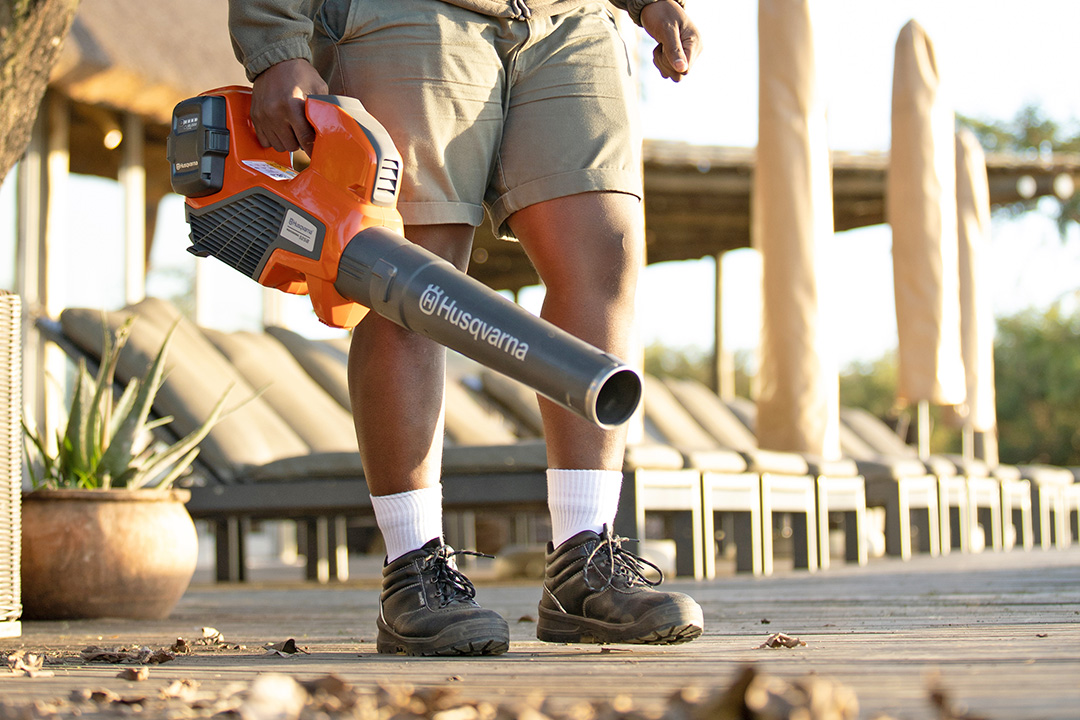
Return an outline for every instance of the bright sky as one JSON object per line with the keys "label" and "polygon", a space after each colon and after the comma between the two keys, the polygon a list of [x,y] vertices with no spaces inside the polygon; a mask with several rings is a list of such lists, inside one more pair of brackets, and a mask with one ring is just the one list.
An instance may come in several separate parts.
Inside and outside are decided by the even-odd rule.
{"label": "bright sky", "polygon": [[[897,33],[909,19],[917,19],[929,33],[958,112],[981,118],[1010,120],[1025,103],[1035,102],[1061,123],[1080,120],[1080,92],[1076,78],[1080,55],[1074,32],[1080,25],[1080,3],[1075,0],[1031,0],[1021,3],[998,0],[817,0],[815,24],[822,82],[827,92],[831,147],[842,151],[888,150],[893,56]],[[756,144],[757,71],[756,3],[745,0],[687,0],[707,47],[688,80],[677,85],[658,79],[650,66],[644,88],[643,119],[647,137],[706,144],[750,147]],[[838,234],[821,249],[835,273],[826,299],[838,328],[836,353],[841,363],[875,359],[896,346],[889,228],[877,227]],[[1003,315],[1030,306],[1044,307],[1080,287],[1080,233],[1074,225],[1067,243],[1062,243],[1048,210],[1016,221],[995,220],[993,237],[987,250],[996,312]],[[641,327],[644,341],[679,347],[712,347],[713,262],[707,260],[649,266],[642,281]],[[87,280],[86,268],[120,252],[120,193],[115,184],[77,179],[70,192],[82,201],[65,222],[78,238],[57,269],[65,303],[116,306],[122,302],[120,287]],[[724,266],[726,344],[731,350],[756,347],[760,313],[757,301],[760,265],[753,250],[728,253]],[[242,318],[226,324],[254,326],[259,316],[258,287],[217,263],[202,263],[200,281],[206,300],[220,308],[221,293],[240,294],[231,306],[246,308]],[[187,229],[179,200],[171,197],[160,212],[155,264],[192,266],[195,260],[185,253]],[[0,188],[0,255],[13,257],[12,181]],[[168,272],[154,272],[150,292],[167,293],[175,286]],[[0,262],[0,287],[12,286],[11,267]],[[291,318],[306,314],[306,299],[288,305]],[[525,294],[522,303],[536,307],[539,294]]]}

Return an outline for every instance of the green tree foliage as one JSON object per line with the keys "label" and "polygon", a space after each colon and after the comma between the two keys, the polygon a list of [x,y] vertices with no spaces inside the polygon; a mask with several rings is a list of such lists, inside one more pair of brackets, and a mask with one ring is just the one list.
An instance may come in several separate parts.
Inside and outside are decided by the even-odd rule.
{"label": "green tree foliage", "polygon": [[[1080,122],[1060,123],[1048,117],[1040,107],[1033,105],[1026,105],[1010,121],[982,120],[957,114],[957,124],[970,128],[976,135],[986,152],[997,153],[1044,156],[1053,153],[1080,154]],[[1080,192],[1075,192],[1071,198],[1058,200],[1060,207],[1057,220],[1060,235],[1064,238],[1070,222],[1080,223]],[[1029,199],[998,210],[1011,215],[1016,215],[1033,209],[1038,201]]]}
{"label": "green tree foliage", "polygon": [[[874,361],[852,363],[839,375],[839,392],[841,406],[865,409],[883,420],[892,427],[907,441],[913,444],[917,441],[913,431],[915,423],[914,408],[899,408],[896,403],[896,390],[898,382],[898,358],[896,352],[891,352]],[[942,408],[932,407],[930,447],[933,453],[959,453],[961,448],[960,432],[945,421],[946,411]]]}
{"label": "green tree foliage", "polygon": [[898,361],[895,351],[871,362],[858,362],[850,364],[841,374],[839,380],[840,402],[845,406],[862,408],[879,417],[886,418],[895,415],[895,399],[898,376]]}
{"label": "green tree foliage", "polygon": [[1029,311],[999,319],[995,347],[996,383],[1000,455],[1004,463],[1044,463],[1069,466],[1080,465],[1080,312],[1064,312],[1059,305],[1044,311]]}
{"label": "green tree foliage", "polygon": [[[708,386],[713,387],[713,360],[711,351],[704,351],[697,348],[671,348],[659,343],[653,343],[645,349],[644,367],[647,373],[661,377],[683,378],[696,380]],[[734,362],[736,395],[749,398],[752,372],[750,368],[752,354],[747,351],[735,352]]]}

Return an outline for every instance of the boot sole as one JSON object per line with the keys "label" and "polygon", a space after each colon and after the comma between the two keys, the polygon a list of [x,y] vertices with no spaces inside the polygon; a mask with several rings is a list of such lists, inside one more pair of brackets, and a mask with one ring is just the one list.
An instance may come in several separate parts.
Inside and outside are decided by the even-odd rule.
{"label": "boot sole", "polygon": [[536,637],[542,641],[556,643],[625,644],[673,645],[688,642],[700,636],[703,631],[703,619],[700,607],[695,604],[658,607],[631,623],[615,624],[572,615],[540,606]]}
{"label": "boot sole", "polygon": [[400,635],[392,630],[381,617],[377,619],[378,633],[376,648],[378,653],[414,656],[471,656],[494,655],[505,653],[509,647],[508,627],[504,625],[500,626],[488,620],[456,622],[435,635],[426,637],[409,637]]}

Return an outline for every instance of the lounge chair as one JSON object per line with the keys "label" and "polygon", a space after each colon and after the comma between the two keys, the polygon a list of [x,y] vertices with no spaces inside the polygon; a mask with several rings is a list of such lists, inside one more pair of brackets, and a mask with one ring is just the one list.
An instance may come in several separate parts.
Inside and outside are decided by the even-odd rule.
{"label": "lounge chair", "polygon": [[838,515],[842,517],[845,542],[844,558],[848,562],[865,565],[868,559],[866,520],[865,481],[859,473],[856,464],[850,460],[829,460],[805,454],[768,452],[761,450],[754,435],[712,390],[700,382],[686,379],[669,379],[664,382],[675,397],[706,432],[723,446],[736,450],[750,458],[796,455],[806,466],[806,472],[814,478],[817,516],[819,567],[826,570],[830,565],[830,515]]}
{"label": "lounge chair", "polygon": [[[940,552],[947,555],[954,548],[967,553],[970,549],[972,519],[970,514],[968,480],[972,474],[986,477],[989,473],[984,465],[959,463],[945,456],[933,455],[928,458],[920,458],[916,450],[905,442],[876,416],[861,408],[845,407],[841,409],[841,421],[882,457],[905,458],[923,462],[927,471],[937,479],[939,516]],[[1000,501],[998,501],[996,515],[1000,518]]]}
{"label": "lounge chair", "polygon": [[1073,484],[1065,488],[1066,530],[1070,531],[1070,538],[1080,543],[1080,467],[1071,467],[1070,470],[1073,474],[1074,478]]}
{"label": "lounge chair", "polygon": [[1053,548],[1063,549],[1071,544],[1070,517],[1069,504],[1076,491],[1072,488],[1075,482],[1074,472],[1067,468],[1040,464],[1017,465],[1023,479],[1029,481],[1030,485],[1033,533],[1041,549],[1046,550]]}
{"label": "lounge chair", "polygon": [[[257,384],[250,383],[202,333],[164,301],[149,299],[123,311],[108,314],[107,322],[114,327],[131,312],[139,317],[118,369],[121,380],[139,372],[153,355],[170,326],[178,324],[169,355],[170,370],[155,407],[156,413],[175,417],[170,429],[181,434],[199,423],[213,403],[229,388],[239,407],[216,427],[202,444],[196,481],[188,507],[194,518],[207,520],[214,526],[217,550],[217,577],[221,580],[242,580],[245,576],[243,541],[248,523],[255,518],[295,518],[307,527],[314,551],[309,553],[309,578],[345,577],[343,519],[350,515],[371,515],[371,506],[348,414],[322,403],[321,411],[299,418],[318,404],[307,375],[277,358],[274,373],[283,381],[257,397]],[[547,489],[530,478],[527,470],[543,466],[543,447],[536,446],[447,448],[444,460],[447,471],[444,481],[448,508],[542,504]],[[59,328],[65,341],[94,358],[101,350],[101,312],[73,308],[62,313]],[[290,419],[312,432],[310,445],[271,404],[271,399],[291,405]],[[492,488],[476,499],[474,475],[484,475]],[[296,401],[282,400],[290,392]],[[522,478],[507,486],[513,475]]]}
{"label": "lounge chair", "polygon": [[[885,551],[889,555],[910,559],[913,551],[913,539],[918,537],[920,549],[933,555],[939,554],[940,532],[939,528],[938,487],[936,478],[927,472],[924,464],[917,460],[884,456],[874,450],[841,423],[840,438],[842,456],[855,462],[859,474],[864,478],[867,506],[884,508],[885,514]],[[748,399],[735,397],[724,401],[746,428],[753,432],[756,415],[756,405]]]}
{"label": "lounge chair", "polygon": [[[248,522],[257,519],[296,519],[307,525],[315,552],[309,553],[309,577],[344,577],[344,518],[373,514],[360,460],[353,443],[345,448],[345,431],[329,447],[317,449],[291,426],[291,418],[274,408],[309,402],[311,376],[298,361],[290,365],[276,352],[272,376],[281,378],[280,387],[258,394],[263,379],[258,362],[241,362],[251,381],[197,328],[163,300],[150,299],[106,316],[107,324],[115,327],[132,312],[139,318],[117,369],[121,380],[141,371],[154,355],[170,326],[177,325],[169,355],[169,372],[154,412],[175,417],[170,430],[180,434],[195,426],[227,388],[240,406],[214,429],[201,446],[197,478],[188,507],[194,517],[211,522],[215,528],[219,580],[242,580],[245,576],[243,539]],[[449,512],[484,510],[546,512],[546,453],[542,439],[517,440],[510,431],[478,433],[475,413],[467,422],[450,422],[462,432],[471,431],[474,437],[452,436],[443,451],[444,505]],[[691,515],[691,523],[677,526],[684,538],[678,543],[677,571],[701,577],[703,566],[700,538],[700,476],[684,470],[681,455],[670,447],[636,446],[627,450],[624,465],[625,480],[615,532],[643,538],[645,511],[683,509]],[[70,309],[63,312],[54,333],[72,352],[94,357],[100,354],[102,314],[97,310]],[[460,417],[470,397],[451,382],[448,417]],[[243,336],[230,341],[216,335],[223,347],[231,347],[236,357],[257,357],[261,351],[243,347]],[[312,413],[311,425],[323,418],[342,425],[341,413]],[[329,343],[311,343],[326,349],[341,351]],[[344,380],[344,365],[339,370],[338,379]]]}
{"label": "lounge chair", "polygon": [[1001,487],[1002,550],[1013,550],[1018,544],[1025,550],[1031,550],[1034,546],[1034,534],[1031,485],[1030,480],[1024,478],[1018,467],[1000,465],[991,470]]}
{"label": "lounge chair", "polygon": [[[1061,534],[1054,531],[1063,520],[1061,489],[1071,483],[1071,475],[1066,469],[1040,465],[988,465],[984,462],[948,455],[933,455],[926,461],[927,467],[939,477],[942,506],[942,545],[970,549],[962,541],[979,522],[990,531],[990,546],[994,549],[1012,548],[1018,536],[1022,547],[1030,549],[1033,545],[1033,537],[1038,537],[1045,548],[1051,546]],[[886,453],[903,453],[910,457],[918,457],[915,449],[908,445],[882,421],[865,411],[848,408],[843,411],[843,419],[862,437]],[[946,510],[956,508],[966,498],[966,514],[949,513],[953,520],[966,519],[966,528],[960,524],[960,537],[950,536],[953,523],[945,524]]]}

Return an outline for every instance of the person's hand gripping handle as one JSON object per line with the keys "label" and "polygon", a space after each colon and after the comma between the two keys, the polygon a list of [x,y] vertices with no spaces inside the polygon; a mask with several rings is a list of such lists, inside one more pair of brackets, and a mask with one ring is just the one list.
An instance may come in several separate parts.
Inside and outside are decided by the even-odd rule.
{"label": "person's hand gripping handle", "polygon": [[307,60],[298,58],[281,62],[270,67],[255,78],[252,90],[251,119],[256,131],[256,135],[262,147],[271,147],[280,152],[290,152],[301,148],[310,155],[315,141],[315,131],[307,119],[305,112],[305,102],[308,95],[326,94],[328,90],[327,84]]}

